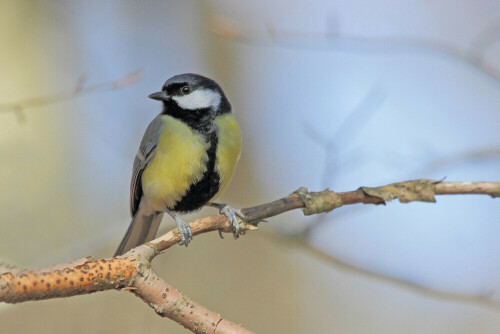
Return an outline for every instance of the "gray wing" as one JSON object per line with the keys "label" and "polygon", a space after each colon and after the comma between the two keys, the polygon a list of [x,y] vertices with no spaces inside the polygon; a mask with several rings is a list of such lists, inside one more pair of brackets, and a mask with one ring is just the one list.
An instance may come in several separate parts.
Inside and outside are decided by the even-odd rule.
{"label": "gray wing", "polygon": [[143,137],[137,154],[134,160],[132,176],[130,188],[130,210],[132,217],[133,217],[137,210],[143,193],[142,186],[142,174],[147,165],[155,155],[156,149],[163,124],[160,113],[148,126]]}

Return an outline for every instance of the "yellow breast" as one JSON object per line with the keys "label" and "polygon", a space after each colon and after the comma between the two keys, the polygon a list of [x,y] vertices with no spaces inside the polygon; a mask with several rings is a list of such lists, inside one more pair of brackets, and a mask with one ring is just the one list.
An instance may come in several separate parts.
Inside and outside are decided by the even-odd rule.
{"label": "yellow breast", "polygon": [[215,121],[218,137],[218,144],[216,152],[216,162],[215,167],[220,177],[220,187],[218,193],[213,197],[215,198],[221,195],[227,186],[233,174],[241,153],[241,133],[237,122],[232,113],[231,113],[216,117]]}
{"label": "yellow breast", "polygon": [[162,211],[166,208],[173,208],[176,204],[188,190],[191,184],[195,183],[200,180],[207,168],[206,164],[208,160],[208,156],[206,152],[210,144],[206,142],[202,135],[196,133],[186,124],[170,116],[162,116],[163,128],[156,150],[155,156],[145,169],[142,176],[142,183],[144,195],[148,198],[153,210]]}

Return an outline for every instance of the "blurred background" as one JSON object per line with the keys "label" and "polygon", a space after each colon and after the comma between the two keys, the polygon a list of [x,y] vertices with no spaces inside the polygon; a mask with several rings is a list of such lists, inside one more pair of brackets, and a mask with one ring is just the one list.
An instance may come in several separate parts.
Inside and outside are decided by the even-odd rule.
{"label": "blurred background", "polygon": [[[160,103],[146,98],[173,75],[190,71],[206,75],[221,84],[232,103],[243,132],[244,147],[238,170],[223,199],[237,207],[248,207],[274,200],[304,186],[315,191],[328,187],[339,192],[422,177],[452,181],[494,181],[500,179],[500,2],[492,0],[437,1],[239,1],[0,1],[0,65],[3,71],[0,80],[0,259],[13,264],[38,268],[89,256],[110,257],[130,222],[128,202],[132,162],[145,128],[161,109]],[[438,196],[436,204],[420,203],[343,207],[327,215],[304,217],[299,210],[273,218],[260,229],[237,240],[211,233],[196,237],[189,247],[173,247],[153,263],[160,276],[198,302],[259,333],[496,333],[500,332],[500,202],[486,196]],[[85,296],[0,306],[0,322],[4,333],[139,333],[186,333],[185,328],[158,316],[134,295],[112,291]],[[160,233],[176,226],[165,217]],[[209,209],[187,218],[216,213]]]}

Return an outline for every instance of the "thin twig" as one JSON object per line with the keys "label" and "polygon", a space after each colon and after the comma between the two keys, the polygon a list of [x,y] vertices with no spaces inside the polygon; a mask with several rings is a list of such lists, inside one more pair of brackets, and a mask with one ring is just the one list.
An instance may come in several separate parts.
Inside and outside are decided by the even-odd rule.
{"label": "thin twig", "polygon": [[216,16],[209,24],[208,31],[226,39],[252,45],[267,46],[296,49],[309,49],[330,51],[335,50],[360,53],[375,52],[404,52],[408,50],[422,51],[448,57],[472,68],[492,79],[500,84],[500,71],[492,66],[484,63],[484,53],[498,40],[499,22],[494,22],[486,27],[471,44],[478,50],[463,50],[456,46],[445,41],[440,41],[423,38],[384,36],[364,36],[340,32],[337,26],[336,31],[328,31],[321,33],[279,30],[268,24],[266,32],[253,32],[245,31],[238,22],[222,16]]}
{"label": "thin twig", "polygon": [[[346,119],[344,119],[334,133],[329,136],[320,134],[311,124],[305,122],[304,133],[323,149],[325,162],[322,175],[322,185],[332,184],[335,185],[335,181],[331,176],[339,174],[335,172],[339,167],[341,161],[344,168],[346,164],[346,160],[343,150],[350,145],[342,144],[352,142],[359,133],[363,127],[379,109],[387,95],[375,84],[358,104],[357,106],[350,111]],[[305,237],[311,234],[313,230],[326,223],[326,216],[320,215],[300,232],[301,235]],[[362,154],[357,154],[352,158],[347,160],[348,163],[352,163],[352,160],[358,160]]]}
{"label": "thin twig", "polygon": [[494,309],[500,309],[500,304],[491,298],[493,295],[494,291],[489,291],[479,294],[466,294],[437,290],[408,280],[379,273],[372,270],[361,267],[345,261],[310,244],[302,238],[298,238],[290,235],[281,235],[270,232],[259,234],[262,236],[285,246],[304,251],[311,256],[334,266],[340,269],[375,279],[421,294],[431,297],[435,299],[446,300],[463,303],[472,303]]}
{"label": "thin twig", "polygon": [[467,151],[460,152],[455,154],[451,154],[447,156],[440,157],[431,161],[430,163],[423,166],[415,170],[411,175],[427,175],[446,168],[452,168],[449,166],[466,163],[473,163],[493,161],[500,159],[500,147],[491,147],[479,148]]}
{"label": "thin twig", "polygon": [[73,99],[85,95],[98,92],[121,89],[134,84],[140,80],[142,74],[142,70],[136,70],[119,79],[109,82],[101,83],[89,86],[85,86],[86,78],[86,74],[82,74],[77,80],[75,86],[71,91],[58,93],[39,97],[27,98],[17,102],[0,104],[0,112],[7,113],[15,113],[20,123],[24,123],[26,120],[25,110],[37,107],[42,107],[67,100]]}

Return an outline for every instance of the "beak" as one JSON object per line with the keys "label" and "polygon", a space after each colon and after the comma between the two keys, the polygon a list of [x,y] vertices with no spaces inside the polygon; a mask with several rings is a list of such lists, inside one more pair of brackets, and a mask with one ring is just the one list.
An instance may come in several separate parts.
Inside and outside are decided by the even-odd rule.
{"label": "beak", "polygon": [[170,97],[165,91],[161,91],[149,95],[148,97],[152,99],[157,100],[163,101],[171,99],[170,98]]}

